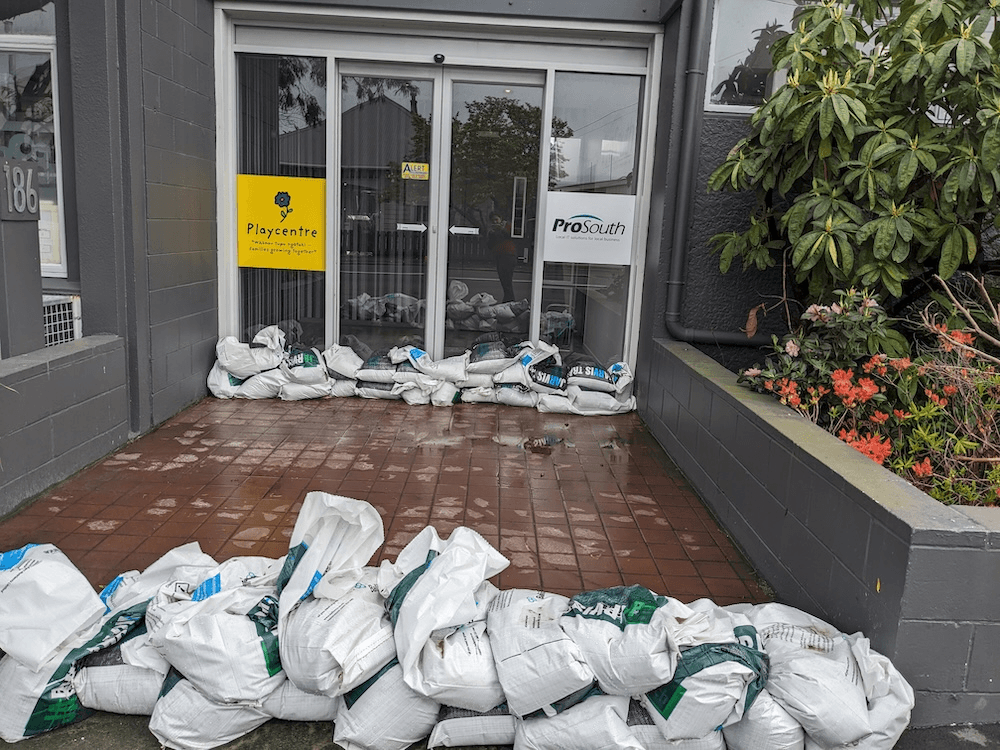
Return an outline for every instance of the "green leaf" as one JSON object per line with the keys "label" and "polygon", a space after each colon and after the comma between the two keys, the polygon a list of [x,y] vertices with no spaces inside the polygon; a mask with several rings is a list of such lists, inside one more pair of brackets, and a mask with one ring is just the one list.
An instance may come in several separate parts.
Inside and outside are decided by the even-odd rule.
{"label": "green leaf", "polygon": [[963,75],[968,75],[972,67],[975,57],[976,48],[974,42],[969,39],[960,39],[957,43],[955,53],[956,65],[959,71]]}
{"label": "green leaf", "polygon": [[879,219],[879,225],[875,234],[875,238],[873,250],[876,258],[882,260],[888,257],[894,247],[896,238],[896,230],[895,221],[891,218]]}
{"label": "green leaf", "polygon": [[899,161],[897,176],[897,184],[900,189],[905,191],[909,187],[913,180],[918,166],[918,160],[913,150],[903,154]]}
{"label": "green leaf", "polygon": [[941,249],[938,272],[942,278],[947,279],[953,275],[961,263],[964,253],[963,243],[960,228],[955,226],[947,235]]}
{"label": "green leaf", "polygon": [[1000,118],[984,133],[981,155],[983,169],[988,172],[995,170],[1000,166]]}

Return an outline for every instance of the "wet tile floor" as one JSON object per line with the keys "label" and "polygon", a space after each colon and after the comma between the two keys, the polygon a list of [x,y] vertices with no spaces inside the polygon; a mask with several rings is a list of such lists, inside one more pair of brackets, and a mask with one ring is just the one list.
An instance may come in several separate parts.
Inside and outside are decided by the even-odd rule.
{"label": "wet tile floor", "polygon": [[378,509],[384,521],[386,542],[372,564],[391,558],[428,523],[444,536],[461,524],[475,529],[512,561],[496,582],[502,588],[537,588],[568,595],[584,590],[636,583],[687,602],[705,596],[720,604],[766,601],[770,594],[635,413],[604,418],[543,414],[532,409],[486,404],[463,404],[452,407],[412,406],[396,401],[358,399],[228,401],[206,398],[149,433],[67,480],[0,522],[0,552],[44,541],[60,547],[98,588],[124,570],[143,569],[172,547],[194,540],[219,561],[238,555],[283,556],[302,500],[308,491],[318,490],[365,500]]}

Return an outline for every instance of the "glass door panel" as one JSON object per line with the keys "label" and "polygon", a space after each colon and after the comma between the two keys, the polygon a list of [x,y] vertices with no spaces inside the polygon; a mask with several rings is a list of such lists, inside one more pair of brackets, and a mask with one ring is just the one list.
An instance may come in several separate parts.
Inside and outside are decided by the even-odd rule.
{"label": "glass door panel", "polygon": [[447,265],[444,346],[445,357],[462,353],[483,333],[499,332],[519,341],[528,338],[535,232],[543,93],[543,86],[516,84],[453,82],[452,91],[450,199],[447,232]]}
{"label": "glass door panel", "polygon": [[339,327],[341,344],[350,346],[361,356],[405,343],[423,346],[426,317],[430,183],[432,102],[433,84],[431,80],[350,75],[342,78],[341,179],[340,294]]}
{"label": "glass door panel", "polygon": [[[237,54],[239,146],[238,169],[239,174],[311,178],[326,178],[326,58],[247,54]],[[240,302],[240,338],[249,342],[262,327],[277,324],[286,332],[286,344],[323,347],[325,339],[325,294],[326,272],[273,268],[239,267]]]}

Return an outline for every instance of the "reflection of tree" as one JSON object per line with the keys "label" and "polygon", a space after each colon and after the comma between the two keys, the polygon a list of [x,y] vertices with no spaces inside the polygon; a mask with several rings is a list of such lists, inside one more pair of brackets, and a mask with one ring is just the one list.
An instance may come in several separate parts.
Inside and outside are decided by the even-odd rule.
{"label": "reflection of tree", "polygon": [[321,124],[325,119],[325,111],[315,92],[324,92],[326,87],[326,58],[319,58],[280,56],[278,60],[278,105],[280,121],[280,132],[285,133]]}
{"label": "reflection of tree", "polygon": [[4,121],[27,122],[51,122],[53,114],[51,88],[51,62],[47,59],[34,67],[26,81],[19,82],[17,75],[12,75],[0,88],[0,118]]}
{"label": "reflection of tree", "polygon": [[[489,212],[508,214],[511,208],[509,204],[514,176],[527,177],[531,193],[538,189],[534,177],[538,172],[541,128],[541,108],[506,97],[487,96],[482,99],[465,103],[466,115],[464,121],[458,112],[452,119],[452,207],[474,226],[487,227]],[[572,134],[565,122],[557,119],[553,121],[553,138],[567,137]],[[528,194],[527,205],[533,205],[535,196]]]}
{"label": "reflection of tree", "polygon": [[736,65],[728,77],[712,91],[712,101],[716,103],[735,105],[756,105],[761,103],[767,94],[767,84],[771,68],[771,47],[776,40],[788,35],[779,22],[775,20],[763,28],[755,30],[756,45],[744,60]]}

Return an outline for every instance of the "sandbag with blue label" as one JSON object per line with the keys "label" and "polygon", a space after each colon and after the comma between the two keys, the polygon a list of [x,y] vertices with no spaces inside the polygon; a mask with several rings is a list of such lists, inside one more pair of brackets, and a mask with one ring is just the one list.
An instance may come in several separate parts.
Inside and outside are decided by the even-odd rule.
{"label": "sandbag with blue label", "polygon": [[290,537],[289,548],[276,584],[279,598],[278,638],[282,641],[286,621],[297,604],[310,595],[323,577],[331,573],[348,573],[352,571],[358,576],[384,542],[383,522],[377,510],[367,502],[317,491],[306,493]]}
{"label": "sandbag with blue label", "polygon": [[576,643],[596,677],[601,690],[610,695],[631,696],[647,692],[669,681],[674,673],[679,651],[674,635],[677,628],[677,617],[684,617],[691,611],[675,600],[655,594],[642,585],[620,586],[577,594],[570,599],[560,619],[562,630]]}
{"label": "sandbag with blue label", "polygon": [[[490,710],[504,701],[504,694],[498,678],[485,622],[487,606],[497,591],[487,580],[506,568],[510,562],[473,529],[459,526],[445,541],[438,538],[433,527],[427,527],[420,538],[411,543],[413,549],[400,552],[404,562],[413,557],[412,567],[392,589],[386,603],[393,624],[397,653],[405,681],[412,689],[441,703],[481,712]],[[418,563],[419,553],[426,546],[429,552]]]}
{"label": "sandbag with blue label", "polygon": [[298,603],[284,621],[282,638],[279,642],[282,664],[290,681],[303,690],[333,696],[340,695],[351,690],[367,680],[396,655],[392,626],[384,607],[384,599],[377,587],[377,568],[367,567],[356,573],[332,573],[322,578],[309,596]]}
{"label": "sandbag with blue label", "polygon": [[36,672],[67,643],[98,622],[105,613],[105,606],[94,588],[64,553],[51,544],[29,544],[19,549],[0,553],[0,650]]}

